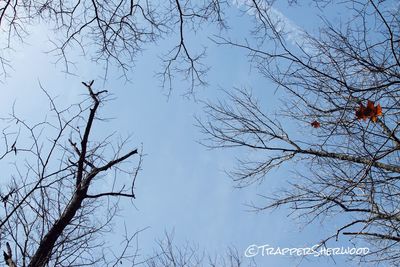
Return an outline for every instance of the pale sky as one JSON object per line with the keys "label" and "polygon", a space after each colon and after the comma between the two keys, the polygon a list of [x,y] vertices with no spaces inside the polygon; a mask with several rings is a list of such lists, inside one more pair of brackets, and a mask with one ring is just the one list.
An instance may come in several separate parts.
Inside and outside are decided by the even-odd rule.
{"label": "pale sky", "polygon": [[[158,239],[162,238],[165,231],[174,231],[177,245],[190,241],[211,253],[225,253],[228,246],[235,246],[241,254],[251,244],[291,247],[312,246],[318,242],[323,232],[330,233],[333,229],[325,229],[317,223],[305,228],[303,222],[287,216],[287,209],[257,213],[249,212],[246,203],[261,201],[256,194],[267,194],[282,186],[291,174],[291,169],[281,169],[268,175],[264,183],[238,190],[224,172],[234,166],[234,157],[244,151],[208,150],[197,142],[203,137],[195,126],[195,115],[202,117],[202,103],[181,96],[187,85],[176,81],[172,94],[168,100],[154,73],[160,70],[159,55],[172,43],[168,39],[155,46],[150,46],[136,59],[136,66],[131,74],[129,83],[117,78],[118,74],[115,69],[110,69],[110,78],[103,84],[100,78],[102,74],[101,67],[84,59],[80,60],[74,76],[62,73],[62,65],[54,65],[54,55],[43,53],[50,44],[47,38],[52,35],[41,28],[35,27],[27,41],[13,52],[12,69],[9,77],[0,87],[3,91],[0,109],[0,114],[8,114],[15,99],[17,112],[33,120],[39,118],[46,111],[45,98],[40,91],[38,81],[53,95],[59,95],[60,103],[72,103],[85,91],[80,82],[95,79],[95,88],[109,90],[117,98],[106,105],[100,113],[115,119],[106,124],[101,122],[96,125],[98,133],[106,135],[115,129],[121,137],[133,133],[131,145],[135,147],[143,147],[145,155],[144,163],[136,184],[136,199],[133,207],[130,202],[121,202],[121,217],[116,220],[115,236],[122,234],[121,230],[124,221],[132,232],[140,228],[150,227],[139,236],[142,255],[150,255]],[[196,49],[197,37],[206,42],[208,46],[206,63],[212,67],[208,75],[209,87],[199,88],[196,94],[198,100],[215,99],[222,95],[219,88],[227,89],[244,86],[253,89],[267,111],[272,111],[278,103],[279,95],[274,95],[275,87],[251,68],[244,52],[230,47],[218,47],[206,39],[207,31],[201,37],[191,36],[186,43]],[[294,32],[291,37],[293,41],[303,27],[317,28],[317,17],[309,14],[315,11],[305,5],[296,12],[284,6],[278,6],[273,13],[290,22],[290,27]],[[333,262],[325,258],[272,257],[256,257],[256,261],[265,266],[333,266]],[[251,14],[240,18],[238,11],[232,10],[228,12],[232,20],[231,35],[238,40],[242,39],[251,22]],[[352,266],[338,257],[335,266]],[[337,243],[337,247],[349,245],[344,239]]]}

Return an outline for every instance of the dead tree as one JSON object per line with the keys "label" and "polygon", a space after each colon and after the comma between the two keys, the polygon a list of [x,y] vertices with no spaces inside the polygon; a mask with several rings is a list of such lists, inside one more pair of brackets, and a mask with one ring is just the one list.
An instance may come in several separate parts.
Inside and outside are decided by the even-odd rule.
{"label": "dead tree", "polygon": [[[335,218],[348,221],[333,231],[330,237],[321,237],[324,243],[330,240],[347,237],[355,241],[362,239],[370,243],[374,250],[365,259],[388,262],[398,265],[400,241],[400,166],[399,162],[400,150],[400,6],[390,1],[343,1],[341,8],[347,8],[352,15],[346,23],[335,25],[326,18],[318,33],[300,32],[296,41],[286,39],[289,33],[283,22],[275,17],[271,6],[258,1],[246,1],[246,9],[251,10],[255,17],[256,28],[253,41],[243,42],[234,42],[225,37],[214,38],[216,43],[247,50],[252,61],[261,73],[276,85],[284,97],[275,112],[266,112],[267,99],[259,99],[248,90],[240,89],[227,91],[225,98],[216,103],[210,103],[205,106],[209,118],[198,121],[206,136],[205,145],[215,148],[245,147],[255,158],[242,158],[231,174],[240,187],[255,182],[261,182],[270,170],[282,166],[296,170],[297,174],[288,180],[288,185],[274,195],[265,195],[267,203],[257,204],[255,208],[259,210],[286,205],[294,210],[293,214],[307,218],[310,222],[319,217],[330,224]],[[319,5],[330,5],[334,1],[314,1]]]}
{"label": "dead tree", "polygon": [[[111,230],[111,222],[118,209],[118,203],[121,198],[134,199],[134,183],[140,167],[141,157],[138,149],[124,150],[128,140],[113,144],[111,135],[101,140],[94,140],[93,135],[99,136],[94,128],[100,119],[99,109],[107,99],[107,91],[94,91],[92,82],[83,84],[88,93],[88,97],[80,103],[64,108],[58,107],[56,101],[44,90],[50,103],[50,116],[38,123],[30,124],[28,119],[22,119],[13,112],[11,117],[3,120],[8,126],[3,131],[3,142],[5,151],[1,158],[4,161],[12,159],[14,168],[10,175],[8,190],[2,188],[1,198],[3,205],[0,224],[2,242],[7,241],[7,248],[4,252],[4,258],[8,266],[76,266],[93,265],[110,266],[116,262],[133,260],[134,256],[130,258],[122,255],[108,253],[101,235]],[[124,244],[129,247],[133,237],[127,237]]]}

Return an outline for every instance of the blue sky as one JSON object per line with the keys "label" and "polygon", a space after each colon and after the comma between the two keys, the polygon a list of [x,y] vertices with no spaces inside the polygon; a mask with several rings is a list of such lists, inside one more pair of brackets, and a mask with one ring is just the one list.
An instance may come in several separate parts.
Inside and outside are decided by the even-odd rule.
{"label": "blue sky", "polygon": [[[268,194],[284,184],[291,174],[290,167],[271,173],[262,184],[238,190],[224,172],[234,167],[234,158],[244,151],[208,150],[197,142],[203,137],[195,126],[194,116],[202,116],[202,102],[181,97],[188,85],[176,80],[171,97],[165,97],[166,91],[160,88],[160,80],[155,77],[155,72],[160,70],[159,56],[172,44],[170,39],[163,41],[156,46],[150,46],[138,57],[129,82],[115,78],[119,76],[117,69],[111,69],[109,79],[104,83],[100,80],[103,67],[84,59],[79,59],[74,76],[63,73],[61,65],[54,64],[54,55],[43,53],[50,44],[47,39],[52,35],[43,28],[35,27],[24,45],[18,46],[13,55],[11,76],[0,87],[4,90],[0,114],[8,114],[15,99],[17,111],[33,120],[43,115],[47,108],[46,99],[40,92],[38,81],[53,95],[59,96],[60,103],[74,102],[85,91],[80,82],[95,79],[95,87],[108,90],[117,98],[105,106],[101,113],[108,117],[115,117],[108,123],[98,123],[96,127],[99,135],[106,135],[114,130],[121,136],[133,134],[131,146],[143,146],[146,157],[136,185],[136,199],[133,206],[130,202],[122,203],[121,217],[115,222],[116,237],[121,231],[124,220],[131,231],[143,228],[150,227],[140,235],[140,246],[144,255],[151,253],[157,239],[162,238],[165,231],[174,231],[177,245],[187,241],[192,242],[211,253],[225,253],[228,246],[235,246],[242,254],[247,246],[254,244],[287,247],[311,246],[317,243],[324,232],[328,233],[334,229],[316,223],[306,228],[303,221],[287,216],[287,210],[268,211],[260,213],[249,212],[246,204],[258,200],[257,194]],[[198,49],[199,39],[208,44],[206,64],[212,67],[207,77],[210,86],[196,90],[197,100],[214,99],[222,95],[220,88],[244,87],[252,88],[267,111],[272,112],[279,103],[279,95],[274,93],[275,87],[251,68],[244,52],[237,49],[213,45],[206,37],[212,30],[205,28],[200,36],[191,35],[187,42],[192,49]],[[316,10],[305,5],[296,11],[278,4],[277,11],[299,28],[315,29],[317,24]],[[256,260],[266,266],[332,266],[333,262],[326,259],[308,259],[277,257],[257,257]],[[231,36],[241,40],[251,25],[251,14],[239,18],[237,10],[232,9],[229,13],[231,21]],[[335,266],[352,266],[338,257]],[[336,246],[348,246],[344,239]],[[113,237],[107,237],[114,243]]]}

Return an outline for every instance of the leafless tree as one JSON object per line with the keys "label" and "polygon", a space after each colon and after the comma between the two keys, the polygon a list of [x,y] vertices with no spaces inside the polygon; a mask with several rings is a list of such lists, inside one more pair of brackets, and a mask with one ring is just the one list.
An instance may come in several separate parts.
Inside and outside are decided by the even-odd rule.
{"label": "leafless tree", "polygon": [[[206,104],[207,119],[198,120],[207,137],[203,142],[212,148],[244,147],[253,155],[238,161],[237,169],[230,172],[239,186],[262,181],[270,170],[283,166],[294,169],[296,173],[288,180],[289,184],[274,195],[266,195],[267,204],[255,204],[256,210],[285,206],[292,208],[295,216],[303,216],[311,222],[315,219],[328,219],[338,218],[343,224],[333,231],[332,236],[323,239],[322,244],[345,235],[355,241],[365,240],[371,244],[373,252],[363,259],[380,262],[389,262],[398,267],[400,254],[400,165],[399,161],[400,141],[399,136],[400,116],[400,5],[395,1],[341,1],[341,7],[352,15],[347,22],[333,24],[325,17],[319,33],[310,33],[296,29],[297,40],[288,39],[289,31],[284,22],[275,17],[271,6],[255,0],[246,2],[246,9],[255,14],[254,40],[242,43],[232,41],[225,37],[214,38],[216,43],[247,50],[252,61],[261,73],[275,83],[283,98],[276,112],[265,112],[266,100],[255,97],[249,90],[239,89],[226,91],[226,98],[216,102]],[[313,1],[323,9],[336,1]]]}
{"label": "leafless tree", "polygon": [[145,262],[145,266],[152,267],[167,267],[171,266],[178,267],[197,267],[201,266],[218,267],[238,267],[242,266],[255,267],[258,265],[253,261],[245,262],[239,252],[235,248],[230,248],[225,255],[218,255],[212,256],[203,251],[203,252],[195,245],[186,242],[185,246],[174,244],[173,234],[165,234],[164,238],[158,241],[158,249],[155,250],[154,255],[149,257]]}
{"label": "leafless tree", "polygon": [[3,176],[9,175],[8,184],[0,189],[0,199],[2,203],[0,226],[0,237],[5,264],[10,267],[26,266],[30,267],[49,266],[166,266],[225,266],[229,267],[256,266],[254,262],[244,265],[243,258],[236,249],[229,249],[226,255],[211,256],[197,247],[188,243],[183,246],[174,245],[172,235],[166,234],[164,239],[158,242],[158,249],[150,256],[145,257],[138,252],[140,247],[138,236],[142,230],[130,233],[125,226],[125,233],[119,246],[110,245],[105,234],[113,231],[113,219],[119,210],[118,205],[121,199],[135,200],[134,185],[143,160],[139,149],[126,150],[129,138],[114,144],[115,135],[112,133],[101,139],[96,128],[97,123],[107,123],[107,119],[102,119],[99,110],[110,98],[106,90],[95,92],[92,81],[83,84],[88,93],[81,102],[62,108],[56,99],[42,88],[48,100],[50,109],[44,120],[36,123],[18,116],[15,107],[10,116],[1,120],[5,126],[3,132],[3,153],[0,157],[0,161],[13,167],[11,171],[4,170]]}
{"label": "leafless tree", "polygon": [[74,64],[72,52],[80,51],[82,55],[87,55],[91,59],[104,65],[107,73],[109,64],[116,65],[120,70],[121,76],[130,79],[127,73],[133,65],[134,59],[138,52],[144,49],[146,44],[154,43],[163,38],[170,36],[175,40],[175,44],[165,50],[162,59],[165,68],[159,71],[163,81],[171,86],[174,73],[178,72],[182,74],[189,80],[191,90],[195,86],[205,83],[204,76],[207,70],[200,60],[204,55],[204,51],[194,51],[188,46],[186,36],[190,30],[198,28],[205,22],[214,22],[223,27],[224,18],[223,7],[227,5],[227,0],[208,0],[200,2],[185,0],[152,1],[144,0],[135,1],[131,0],[106,1],[100,0],[80,0],[58,1],[53,0],[25,1],[16,1],[8,0],[0,2],[0,21],[2,54],[0,54],[0,64],[3,68],[2,75],[6,76],[12,64],[6,51],[13,49],[17,41],[23,41],[33,27],[39,25],[54,31],[53,48],[52,52],[57,56],[59,62],[65,65],[65,71],[71,72],[70,66]]}
{"label": "leafless tree", "polygon": [[4,258],[8,266],[84,266],[88,265],[105,266],[114,266],[121,261],[127,262],[134,261],[136,254],[131,248],[138,233],[127,234],[120,250],[111,253],[105,239],[100,237],[112,229],[112,220],[118,209],[118,201],[123,198],[130,200],[135,199],[134,186],[141,163],[141,154],[138,149],[126,150],[129,139],[114,144],[114,133],[98,141],[92,136],[102,136],[95,131],[96,123],[103,120],[99,114],[99,109],[107,100],[107,91],[94,91],[92,82],[83,84],[88,93],[86,98],[79,103],[61,109],[56,100],[45,91],[50,105],[50,112],[43,121],[32,123],[27,119],[20,118],[13,110],[11,117],[2,120],[7,126],[3,131],[4,152],[1,157],[2,161],[12,160],[13,171],[4,171],[4,175],[10,175],[8,189],[1,188],[1,200],[4,206],[1,211],[0,232],[1,241],[6,247]]}

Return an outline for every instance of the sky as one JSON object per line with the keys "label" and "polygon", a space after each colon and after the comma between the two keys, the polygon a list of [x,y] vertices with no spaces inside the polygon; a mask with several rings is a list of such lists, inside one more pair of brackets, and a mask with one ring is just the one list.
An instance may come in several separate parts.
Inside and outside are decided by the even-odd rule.
{"label": "sky", "polygon": [[[245,53],[241,50],[215,45],[206,38],[211,30],[205,29],[197,35],[190,35],[186,43],[195,50],[200,40],[208,45],[206,64],[212,67],[207,76],[208,87],[196,89],[196,100],[182,96],[187,84],[177,81],[170,96],[166,97],[166,91],[160,87],[160,81],[154,74],[160,70],[160,54],[171,44],[171,40],[165,40],[156,46],[149,45],[136,59],[136,66],[130,74],[130,83],[118,78],[118,69],[111,69],[109,79],[105,82],[101,81],[102,67],[83,58],[77,65],[75,75],[64,74],[62,65],[54,64],[55,56],[44,52],[50,44],[48,39],[51,34],[41,27],[32,27],[31,35],[13,51],[12,70],[9,77],[0,86],[3,91],[0,114],[8,114],[14,102],[18,113],[32,120],[41,118],[48,107],[39,87],[39,82],[53,95],[58,96],[59,103],[73,103],[86,91],[80,82],[95,79],[95,88],[109,90],[116,98],[102,109],[101,113],[114,119],[106,123],[96,123],[96,133],[104,136],[113,131],[122,136],[132,135],[132,147],[142,147],[145,155],[143,165],[136,184],[134,205],[129,202],[122,202],[120,215],[115,222],[115,234],[109,237],[109,243],[115,242],[125,223],[130,231],[146,228],[139,236],[139,246],[143,255],[150,255],[156,246],[156,241],[163,238],[165,232],[173,232],[177,246],[188,241],[211,253],[224,254],[230,246],[235,246],[242,255],[247,247],[253,244],[286,247],[311,247],[319,241],[323,234],[333,230],[317,222],[307,227],[302,220],[287,216],[288,211],[284,209],[260,212],[250,212],[247,204],[261,199],[256,195],[271,193],[282,185],[292,173],[288,167],[269,174],[263,184],[237,189],[224,171],[234,168],[235,157],[244,151],[210,150],[198,143],[203,137],[196,125],[195,116],[203,117],[201,100],[215,100],[222,95],[221,88],[228,89],[235,87],[251,88],[263,104],[267,112],[272,112],[279,103],[280,94],[275,92],[275,86],[259,75],[250,65]],[[292,30],[291,41],[298,41],[299,33],[303,27],[314,31],[317,27],[317,11],[305,5],[295,11],[282,4],[275,6],[274,14],[287,21]],[[352,266],[353,262],[345,262],[345,258],[337,257],[334,262],[325,257],[311,257],[307,258],[274,256],[266,257],[257,256],[255,260],[263,266]],[[230,35],[240,40],[251,26],[251,13],[241,17],[234,8],[228,12],[232,23]],[[333,247],[348,246],[348,242],[343,239],[336,243]]]}

